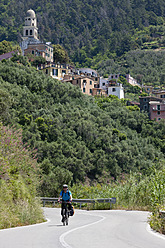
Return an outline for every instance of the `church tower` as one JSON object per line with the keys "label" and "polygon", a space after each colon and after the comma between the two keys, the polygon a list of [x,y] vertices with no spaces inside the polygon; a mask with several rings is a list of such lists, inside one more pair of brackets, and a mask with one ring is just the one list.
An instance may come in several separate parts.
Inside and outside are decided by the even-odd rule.
{"label": "church tower", "polygon": [[37,23],[36,16],[35,12],[31,9],[29,11],[28,9],[25,19],[25,26],[23,28],[23,39],[30,38],[32,38],[38,40],[38,32]]}

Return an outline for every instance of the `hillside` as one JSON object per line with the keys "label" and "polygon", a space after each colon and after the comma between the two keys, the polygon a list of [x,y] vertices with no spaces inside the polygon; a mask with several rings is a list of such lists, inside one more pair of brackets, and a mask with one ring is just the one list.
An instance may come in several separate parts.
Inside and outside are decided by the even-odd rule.
{"label": "hillside", "polygon": [[122,101],[110,99],[95,99],[86,95],[83,95],[79,89],[68,83],[62,83],[47,77],[42,73],[38,72],[34,69],[10,62],[1,62],[0,66],[1,108],[4,124],[11,123],[23,128],[23,140],[33,147],[37,148],[38,152],[38,161],[41,165],[42,171],[41,195],[56,195],[60,186],[64,179],[68,182],[84,182],[88,180],[100,182],[105,182],[111,177],[116,177],[122,173],[136,172],[137,171],[146,174],[150,173],[151,167],[162,168],[165,150],[164,142],[165,124],[163,123],[148,122],[148,117],[138,111],[131,111],[132,109],[127,108]]}
{"label": "hillside", "polygon": [[2,0],[0,8],[0,40],[19,41],[22,34],[22,27],[24,23],[24,18],[27,10],[31,8],[37,13],[38,23],[40,38],[51,42],[55,44],[61,44],[67,49],[73,61],[90,65],[91,59],[95,56],[106,54],[106,57],[111,58],[115,53],[118,57],[130,50],[136,49],[140,47],[145,48],[157,48],[154,43],[159,46],[158,43],[164,44],[164,32],[165,2],[162,0],[134,0],[130,1],[126,0],[87,0],[83,1],[75,0],[70,1],[52,0],[42,1],[33,0],[27,1],[23,0],[19,1],[13,0],[8,1]]}
{"label": "hillside", "polygon": [[[39,185],[39,166],[35,158],[36,151],[29,151],[22,143],[22,134],[21,130],[16,129],[3,126],[0,122],[0,203],[0,229],[31,224],[44,221],[43,216],[40,204],[36,199],[37,193],[37,189]],[[0,99],[0,106],[2,106],[1,97]]]}
{"label": "hillside", "polygon": [[128,52],[119,59],[108,59],[104,61],[96,63],[94,68],[98,68],[98,72],[102,75],[108,75],[111,73],[119,73],[124,74],[129,73],[141,84],[142,84],[165,87],[165,50],[158,51],[148,50],[143,50],[137,49],[139,50],[130,51]]}

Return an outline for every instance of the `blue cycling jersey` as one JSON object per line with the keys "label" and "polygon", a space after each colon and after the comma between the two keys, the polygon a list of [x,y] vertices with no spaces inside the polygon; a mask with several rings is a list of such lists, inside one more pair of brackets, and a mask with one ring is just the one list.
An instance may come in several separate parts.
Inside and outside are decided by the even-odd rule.
{"label": "blue cycling jersey", "polygon": [[67,189],[66,193],[63,191],[60,192],[60,196],[62,196],[62,200],[66,201],[70,200],[70,196],[72,195],[70,191],[68,190]]}

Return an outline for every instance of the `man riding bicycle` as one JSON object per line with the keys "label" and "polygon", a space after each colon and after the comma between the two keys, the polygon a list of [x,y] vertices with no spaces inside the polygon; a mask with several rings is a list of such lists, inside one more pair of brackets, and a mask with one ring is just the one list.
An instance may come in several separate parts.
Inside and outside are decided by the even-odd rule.
{"label": "man riding bicycle", "polygon": [[[72,196],[71,192],[68,190],[68,186],[65,184],[63,185],[63,189],[60,193],[60,195],[58,199],[59,202],[62,197],[61,211],[61,215],[63,215],[63,210],[65,205],[63,204],[67,202],[68,202],[68,210],[71,210],[71,206]],[[63,222],[63,219],[62,220]]]}

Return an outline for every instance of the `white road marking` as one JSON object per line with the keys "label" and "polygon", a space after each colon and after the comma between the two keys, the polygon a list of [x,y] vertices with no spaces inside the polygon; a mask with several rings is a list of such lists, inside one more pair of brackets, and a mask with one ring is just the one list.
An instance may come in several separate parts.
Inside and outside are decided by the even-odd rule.
{"label": "white road marking", "polygon": [[147,231],[153,235],[157,236],[157,237],[162,239],[165,240],[165,235],[159,233],[155,231],[151,228],[149,224],[147,224],[146,229]]}
{"label": "white road marking", "polygon": [[38,226],[49,223],[50,222],[52,221],[50,220],[47,218],[46,217],[46,222],[39,223],[30,225],[22,226],[15,227],[4,229],[0,229],[0,232],[10,231],[9,230],[11,231],[12,230],[23,228],[22,229],[35,226]]}
{"label": "white road marking", "polygon": [[81,213],[81,214],[92,215],[90,216],[100,217],[101,219],[95,222],[81,226],[70,230],[64,233],[60,236],[59,240],[63,247],[68,248],[72,248],[70,245],[65,242],[64,238],[69,234],[72,232],[76,231],[77,230],[91,226],[99,223],[106,219],[106,217],[99,215],[89,214],[85,213]]}

